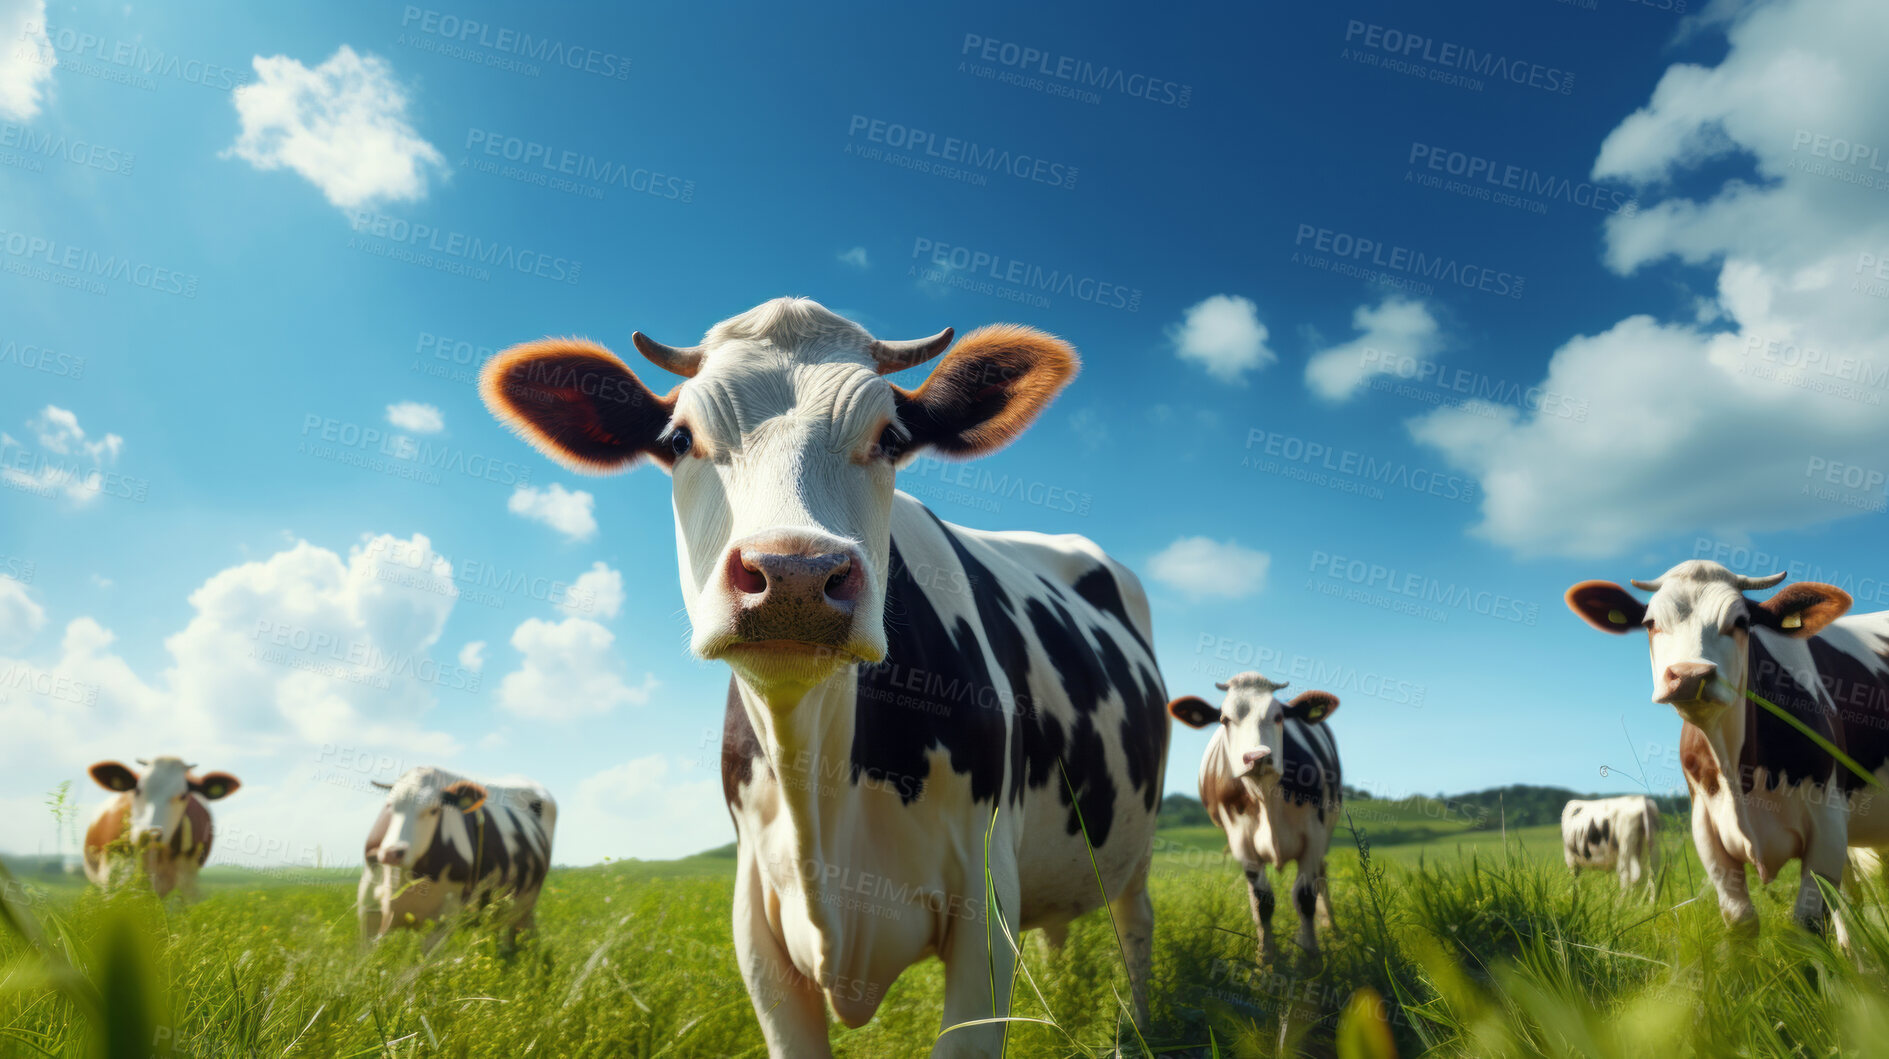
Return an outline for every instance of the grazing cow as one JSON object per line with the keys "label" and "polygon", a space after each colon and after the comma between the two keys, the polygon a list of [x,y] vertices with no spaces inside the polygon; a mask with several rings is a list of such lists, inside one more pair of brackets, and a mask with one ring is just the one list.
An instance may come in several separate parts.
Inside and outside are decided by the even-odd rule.
{"label": "grazing cow", "polygon": [[365,845],[366,864],[357,891],[357,911],[364,937],[384,936],[397,927],[416,928],[431,921],[436,927],[425,943],[429,949],[445,935],[455,911],[510,896],[502,944],[511,948],[520,932],[532,928],[535,905],[547,873],[557,810],[551,795],[538,783],[521,779],[487,785],[431,766],[411,768],[393,784],[374,783],[390,793],[371,829]]}
{"label": "grazing cow", "polygon": [[1325,861],[1342,809],[1342,779],[1337,746],[1326,722],[1340,701],[1328,692],[1309,690],[1286,702],[1274,694],[1287,685],[1248,671],[1215,686],[1228,694],[1218,710],[1195,695],[1178,698],[1167,706],[1173,717],[1194,728],[1217,724],[1199,768],[1199,795],[1212,820],[1226,833],[1230,850],[1242,863],[1259,937],[1259,958],[1266,963],[1277,958],[1271,923],[1275,901],[1266,866],[1282,872],[1288,862],[1298,862],[1293,896],[1299,919],[1298,944],[1315,962],[1319,956],[1315,924],[1333,929]]}
{"label": "grazing cow", "polygon": [[550,339],[512,348],[487,362],[481,392],[496,416],[570,468],[605,473],[650,457],[672,475],[680,579],[697,657],[726,661],[733,672],[724,719],[722,782],[739,841],[733,932],[739,964],[772,1056],[829,1056],[827,1007],[848,1027],[866,1023],[902,969],[934,953],[945,963],[944,1027],[933,1054],[998,1055],[1004,1025],[951,1026],[1007,1015],[1017,954],[985,910],[994,908],[1010,931],[1043,927],[1053,942],[1073,918],[1109,900],[1126,954],[1136,1014],[1145,1017],[1153,915],[1146,884],[1169,730],[1146,598],[1135,576],[1082,537],[986,532],[946,524],[894,486],[895,468],[925,452],[967,458],[994,451],[1020,434],[1078,369],[1073,349],[1047,334],[1014,325],[988,327],[962,340],[914,391],[884,378],[944,352],[953,334],[888,343],[807,299],[777,299],[714,326],[699,347],[676,349],[634,334],[642,355],[686,380],[657,398],[611,353],[587,341]]}
{"label": "grazing cow", "polygon": [[[1889,772],[1889,611],[1844,617],[1852,598],[1833,585],[1797,583],[1758,603],[1743,594],[1776,586],[1786,575],[1742,577],[1711,561],[1690,560],[1649,581],[1630,582],[1653,597],[1643,604],[1616,583],[1589,580],[1569,588],[1566,602],[1585,622],[1609,633],[1643,627],[1649,639],[1654,702],[1673,706],[1683,720],[1679,755],[1691,795],[1693,839],[1728,923],[1755,929],[1757,914],[1748,894],[1745,864],[1756,866],[1761,881],[1768,884],[1790,860],[1801,859],[1803,870],[1793,916],[1808,929],[1820,930],[1827,911],[1816,878],[1839,884],[1848,846],[1889,847],[1889,801],[1880,796]],[[1750,699],[1751,693],[1787,712],[1789,722]],[[1831,746],[1858,765],[1861,775],[1825,749]],[[1838,940],[1848,943],[1843,923],[1838,919]]]}
{"label": "grazing cow", "polygon": [[94,764],[88,771],[99,785],[118,794],[103,805],[88,826],[83,855],[85,874],[95,884],[108,889],[143,871],[160,897],[176,889],[187,899],[196,899],[198,872],[212,850],[213,828],[206,802],[225,797],[240,787],[240,782],[228,773],[214,772],[199,777],[189,774],[196,767],[170,755],[136,761],[146,769],[142,775],[114,760]]}
{"label": "grazing cow", "polygon": [[1656,803],[1646,796],[1622,796],[1595,800],[1570,799],[1564,807],[1561,819],[1566,865],[1577,875],[1583,867],[1617,871],[1622,890],[1646,881],[1650,883],[1657,868],[1659,813]]}

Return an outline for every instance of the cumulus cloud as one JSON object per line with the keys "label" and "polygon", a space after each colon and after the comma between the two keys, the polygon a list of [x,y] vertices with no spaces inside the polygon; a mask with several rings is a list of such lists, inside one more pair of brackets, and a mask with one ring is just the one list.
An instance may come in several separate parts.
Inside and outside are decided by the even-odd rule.
{"label": "cumulus cloud", "polygon": [[360,55],[345,44],[313,70],[287,55],[253,58],[257,79],[236,89],[232,96],[242,127],[239,137],[221,156],[241,158],[260,170],[291,169],[318,187],[331,204],[344,209],[423,199],[431,176],[450,174],[443,155],[417,132],[408,119],[409,99],[388,62],[374,55]]}
{"label": "cumulus cloud", "polygon": [[396,428],[414,433],[428,434],[440,432],[444,427],[443,415],[439,407],[414,401],[403,401],[386,406],[387,421]]}
{"label": "cumulus cloud", "polygon": [[1308,388],[1324,400],[1340,402],[1349,399],[1375,375],[1388,374],[1413,375],[1439,346],[1439,326],[1423,302],[1392,296],[1376,306],[1360,306],[1354,311],[1352,325],[1360,334],[1351,341],[1315,353],[1306,364],[1305,379]]}
{"label": "cumulus cloud", "polygon": [[600,560],[579,576],[556,606],[567,615],[576,616],[582,615],[609,618],[617,618],[625,598],[621,572],[613,569]]}
{"label": "cumulus cloud", "polygon": [[597,525],[594,515],[594,496],[583,490],[566,490],[560,483],[552,483],[542,489],[528,485],[520,485],[508,500],[508,510],[532,521],[540,522],[575,540],[587,539],[597,531]]}
{"label": "cumulus cloud", "polygon": [[[124,446],[123,438],[114,433],[92,438],[81,426],[75,412],[48,404],[39,416],[27,422],[34,439],[30,445],[0,431],[0,481],[14,488],[46,497],[62,495],[80,505],[96,499],[105,490],[107,469],[115,465]],[[141,488],[142,482],[116,481],[111,483],[113,493],[128,496]]]}
{"label": "cumulus cloud", "polygon": [[9,577],[0,576],[0,649],[12,649],[24,646],[45,624],[45,610],[33,599],[25,585]]}
{"label": "cumulus cloud", "polygon": [[555,844],[555,860],[583,863],[633,854],[645,858],[672,858],[700,852],[732,842],[734,835],[718,776],[685,767],[660,754],[640,757],[585,778],[562,807]]}
{"label": "cumulus cloud", "polygon": [[[462,749],[454,737],[430,728],[427,720],[446,697],[470,703],[477,686],[463,669],[432,655],[456,599],[451,570],[424,537],[364,536],[344,554],[300,540],[265,558],[238,564],[211,575],[188,597],[189,619],[162,642],[167,661],[154,674],[141,674],[120,654],[115,634],[91,616],[68,621],[56,646],[32,655],[0,645],[0,769],[22,789],[44,790],[93,761],[171,754],[238,774],[245,787],[217,809],[217,863],[313,865],[316,851],[356,848],[372,815],[375,796],[365,781],[414,764],[446,760]],[[31,850],[50,830],[43,814],[18,819],[0,818],[0,849]],[[106,795],[87,783],[76,793],[94,804]]]}
{"label": "cumulus cloud", "polygon": [[487,645],[484,640],[467,642],[458,654],[458,660],[461,666],[472,673],[481,673],[484,663],[484,651]]}
{"label": "cumulus cloud", "polygon": [[614,635],[599,623],[574,616],[555,623],[535,618],[519,624],[509,642],[523,657],[520,668],[506,675],[498,685],[498,705],[517,716],[556,720],[566,720],[609,713],[620,706],[646,704],[657,682],[647,673],[639,686],[628,683],[626,666],[613,650]]}
{"label": "cumulus cloud", "polygon": [[1237,295],[1216,294],[1184,310],[1182,322],[1168,326],[1167,333],[1180,359],[1200,364],[1210,375],[1227,382],[1241,382],[1248,371],[1265,369],[1279,358],[1267,345],[1268,329],[1258,318],[1256,305],[1248,299]]}
{"label": "cumulus cloud", "polygon": [[869,267],[868,255],[866,249],[862,246],[855,246],[837,255],[837,259],[841,262],[864,270]]}
{"label": "cumulus cloud", "polygon": [[22,122],[29,121],[38,115],[58,59],[46,31],[46,0],[0,0],[0,38],[5,44],[0,50],[0,117]]}
{"label": "cumulus cloud", "polygon": [[[1666,71],[1646,104],[1623,120],[1601,143],[1593,175],[1639,184],[1641,210],[1608,217],[1603,261],[1622,276],[1667,259],[1716,270],[1708,306],[1668,322],[1640,314],[1565,341],[1552,355],[1541,389],[1586,398],[1587,417],[1470,404],[1436,411],[1413,423],[1413,435],[1480,479],[1486,494],[1478,534],[1520,552],[1597,556],[1619,555],[1645,542],[1692,532],[1737,534],[1807,526],[1882,508],[1881,470],[1889,470],[1889,277],[1873,265],[1889,254],[1889,215],[1881,188],[1855,184],[1857,144],[1889,145],[1888,23],[1875,0],[1789,0],[1771,5],[1721,8],[1729,48],[1716,67],[1677,63]],[[1759,179],[1723,178],[1698,187],[1701,167],[1730,159],[1748,163]],[[1822,477],[1837,465],[1856,468],[1857,487]]]}
{"label": "cumulus cloud", "polygon": [[1215,541],[1205,536],[1179,538],[1149,560],[1148,571],[1155,580],[1193,597],[1245,598],[1263,590],[1270,564],[1269,553],[1243,547],[1232,540]]}

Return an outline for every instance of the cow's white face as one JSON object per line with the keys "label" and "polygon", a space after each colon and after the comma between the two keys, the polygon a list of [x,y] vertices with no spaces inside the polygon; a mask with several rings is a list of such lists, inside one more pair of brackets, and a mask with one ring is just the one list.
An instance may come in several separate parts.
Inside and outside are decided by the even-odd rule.
{"label": "cow's white face", "polygon": [[184,819],[187,797],[193,793],[207,800],[215,800],[232,792],[241,784],[227,773],[216,772],[197,778],[190,775],[191,766],[178,758],[165,756],[138,762],[146,767],[142,775],[117,762],[99,762],[89,770],[95,781],[107,789],[131,795],[126,834],[135,845],[170,843]]}
{"label": "cow's white face", "polygon": [[449,776],[429,767],[419,767],[410,770],[389,787],[387,806],[390,816],[376,856],[382,864],[409,869],[438,841],[448,841],[463,851],[472,849],[466,815],[479,809],[486,799],[486,789],[476,782]]}
{"label": "cow's white face", "polygon": [[1169,714],[1196,729],[1218,723],[1222,732],[1208,752],[1219,754],[1225,771],[1257,791],[1279,778],[1284,742],[1284,721],[1288,716],[1305,723],[1322,723],[1338,706],[1337,698],[1324,691],[1306,691],[1288,703],[1276,694],[1288,685],[1284,682],[1275,683],[1256,672],[1246,672],[1215,686],[1226,693],[1222,706],[1217,710],[1198,697],[1186,696],[1169,703]]}
{"label": "cow's white face", "polygon": [[1614,582],[1589,581],[1572,586],[1566,597],[1569,607],[1592,626],[1616,634],[1640,627],[1647,632],[1652,674],[1652,701],[1673,706],[1695,722],[1744,701],[1750,657],[1750,639],[1754,626],[1796,638],[1809,637],[1843,614],[1852,603],[1848,594],[1830,585],[1811,583],[1794,584],[1761,603],[1746,599],[1744,591],[1768,588],[1783,580],[1785,573],[1758,578],[1739,576],[1713,561],[1693,560],[1680,563],[1658,579],[1630,583],[1654,594],[1644,605]]}
{"label": "cow's white face", "polygon": [[884,611],[895,467],[927,448],[962,457],[992,451],[1018,435],[1077,370],[1073,350],[1050,336],[1019,327],[989,327],[960,342],[917,391],[903,391],[882,377],[943,352],[953,333],[898,344],[876,341],[863,329],[806,299],[779,299],[716,325],[697,348],[675,349],[635,335],[641,353],[687,380],[664,398],[654,397],[619,359],[600,346],[575,340],[547,340],[511,348],[492,360],[482,373],[482,394],[493,412],[543,451],[575,469],[597,473],[623,469],[648,455],[672,474],[680,582],[692,628],[691,650],[701,658],[725,660],[768,700],[790,704],[843,666],[885,657]]}

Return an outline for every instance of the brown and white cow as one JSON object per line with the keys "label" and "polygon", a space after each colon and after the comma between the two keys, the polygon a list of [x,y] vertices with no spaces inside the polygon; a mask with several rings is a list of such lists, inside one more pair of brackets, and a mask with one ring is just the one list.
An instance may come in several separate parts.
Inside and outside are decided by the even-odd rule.
{"label": "brown and white cow", "polygon": [[1565,863],[1576,876],[1584,868],[1617,871],[1621,888],[1626,890],[1643,882],[1652,883],[1658,866],[1659,843],[1659,810],[1650,797],[1634,795],[1599,799],[1569,799],[1561,815]]}
{"label": "brown and white cow", "polygon": [[[1596,629],[1618,634],[1641,628],[1649,639],[1654,702],[1672,706],[1682,718],[1681,763],[1691,793],[1693,838],[1728,924],[1755,927],[1757,914],[1749,895],[1744,865],[1755,866],[1766,884],[1793,858],[1804,867],[1793,916],[1809,929],[1820,930],[1827,911],[1816,878],[1839,884],[1848,847],[1889,847],[1889,803],[1882,785],[1889,780],[1889,611],[1844,617],[1852,597],[1827,583],[1795,583],[1759,603],[1743,594],[1776,586],[1786,574],[1747,578],[1708,560],[1689,560],[1650,581],[1633,580],[1632,585],[1653,595],[1644,604],[1616,583],[1587,580],[1570,588],[1565,599],[1572,610]],[[1751,699],[1753,693],[1786,711],[1797,723],[1787,722]],[[1856,762],[1862,774],[1835,759],[1819,740]],[[1839,917],[1838,939],[1847,940]]]}
{"label": "brown and white cow", "polygon": [[146,770],[141,774],[114,760],[91,765],[89,773],[99,785],[118,794],[102,806],[88,827],[83,854],[85,873],[93,883],[109,889],[141,874],[148,878],[159,897],[176,890],[187,899],[196,899],[198,873],[212,848],[213,826],[206,802],[225,797],[240,787],[240,782],[229,773],[215,772],[196,777],[190,773],[196,767],[170,756],[136,760]]}
{"label": "brown and white cow", "polygon": [[1328,691],[1307,690],[1288,702],[1274,694],[1287,685],[1247,671],[1215,686],[1227,694],[1220,709],[1193,695],[1175,699],[1168,708],[1172,716],[1193,728],[1216,725],[1200,767],[1198,791],[1211,819],[1226,833],[1230,851],[1242,863],[1259,938],[1260,961],[1272,962],[1277,956],[1271,923],[1275,900],[1266,868],[1281,872],[1289,862],[1298,864],[1293,895],[1299,921],[1297,944],[1315,961],[1319,955],[1315,925],[1333,928],[1325,862],[1342,810],[1342,776],[1337,746],[1326,721],[1340,704]]}
{"label": "brown and white cow", "polygon": [[945,963],[944,1026],[933,1055],[999,1055],[1009,1010],[1017,954],[986,910],[995,907],[1010,931],[1043,927],[1053,938],[1080,914],[1110,902],[1124,944],[1137,1016],[1146,1015],[1153,913],[1146,886],[1169,731],[1146,597],[1132,574],[1083,537],[973,530],[945,523],[895,486],[895,469],[924,452],[962,458],[993,452],[1021,434],[1077,371],[1076,353],[1060,339],[1006,324],[967,335],[913,391],[885,378],[945,352],[953,334],[886,343],[808,299],[778,299],[713,326],[700,346],[679,350],[634,334],[642,355],[685,380],[658,398],[614,354],[583,340],[549,339],[506,350],[483,368],[482,394],[495,415],[570,468],[609,473],[650,458],[671,474],[680,580],[697,657],[727,662],[733,674],[724,718],[723,782],[739,843],[733,934],[740,967],[772,1056],[829,1056],[828,1008],[848,1027],[867,1022],[903,969],[934,954]]}
{"label": "brown and white cow", "polygon": [[485,784],[438,768],[423,766],[410,769],[393,784],[374,783],[389,792],[365,843],[366,864],[357,889],[357,912],[364,938],[381,937],[397,928],[435,927],[424,944],[430,949],[444,937],[456,912],[508,896],[501,944],[510,949],[519,933],[533,927],[535,906],[548,871],[558,808],[546,788],[523,778]]}

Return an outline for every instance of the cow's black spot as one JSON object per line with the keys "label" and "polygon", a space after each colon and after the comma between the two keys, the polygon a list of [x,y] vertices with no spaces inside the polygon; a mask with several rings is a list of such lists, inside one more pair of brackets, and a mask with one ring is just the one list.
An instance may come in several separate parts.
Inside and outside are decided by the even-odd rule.
{"label": "cow's black spot", "polygon": [[854,737],[851,754],[851,779],[856,785],[862,776],[899,778],[893,786],[906,804],[921,796],[931,767],[927,755],[934,746],[946,750],[953,771],[968,774],[974,801],[994,800],[1000,792],[1006,760],[1006,718],[1011,691],[993,682],[976,629],[961,616],[950,629],[921,588],[911,578],[894,541],[886,594],[887,655],[883,663],[859,666]]}
{"label": "cow's black spot", "polygon": [[1068,700],[1079,714],[1092,714],[1110,689],[1108,678],[1097,663],[1096,655],[1072,617],[1059,601],[1031,599],[1025,603],[1025,612],[1047,656],[1055,662],[1054,666]]}
{"label": "cow's black spot", "polygon": [[[1830,754],[1782,718],[1752,702],[1746,701],[1746,736],[1740,753],[1739,782],[1744,793],[1753,791],[1759,769],[1766,771],[1766,790],[1792,786],[1806,781],[1823,782],[1831,778],[1834,771],[1844,771]],[[1834,726],[1817,688],[1806,686],[1797,678],[1808,674],[1794,673],[1767,650],[1760,636],[1753,634],[1748,639],[1748,687],[1845,752],[1844,732]],[[1826,662],[1836,666],[1846,655],[1820,644],[1818,637],[1810,641],[1812,660],[1821,669]],[[1849,778],[1857,784],[1863,782],[1852,773]]]}
{"label": "cow's black spot", "polygon": [[1165,707],[1166,697],[1163,684],[1157,674],[1146,665],[1139,667],[1140,682],[1124,681],[1118,685],[1124,696],[1124,715],[1121,724],[1121,742],[1131,785],[1142,794],[1144,808],[1153,812],[1158,801],[1163,768],[1166,758],[1169,728]]}
{"label": "cow's black spot", "polygon": [[[1857,658],[1831,645],[1820,637],[1814,637],[1808,643],[1824,692],[1837,711],[1836,728],[1841,737],[1835,743],[1863,768],[1873,774],[1889,760],[1889,684],[1880,672],[1882,660]],[[1869,785],[1867,780],[1839,764],[1841,789],[1847,792]]]}
{"label": "cow's black spot", "polygon": [[1067,824],[1067,832],[1072,835],[1086,831],[1087,840],[1092,847],[1099,848],[1105,843],[1111,830],[1114,817],[1115,784],[1108,768],[1104,741],[1088,715],[1079,715],[1070,734],[1070,745],[1064,757],[1070,784],[1074,786],[1080,815],[1072,808]]}
{"label": "cow's black spot", "polygon": [[1094,607],[1114,617],[1137,641],[1150,658],[1154,655],[1152,648],[1143,638],[1128,614],[1118,584],[1111,571],[1104,565],[1099,565],[1076,581],[1073,587],[1075,592]]}
{"label": "cow's black spot", "polygon": [[[1342,782],[1340,763],[1334,753],[1328,761],[1323,743],[1314,730],[1318,726],[1287,717],[1283,721],[1284,752],[1281,756],[1279,784],[1283,797],[1293,803],[1315,805],[1319,820],[1324,821],[1327,803],[1336,803],[1341,798]],[[1332,745],[1335,752],[1337,742],[1333,738]]]}
{"label": "cow's black spot", "polygon": [[733,810],[739,803],[739,788],[751,780],[755,761],[762,756],[762,748],[741,700],[735,678],[731,677],[725,710],[721,762],[721,771],[725,801],[733,815]]}

